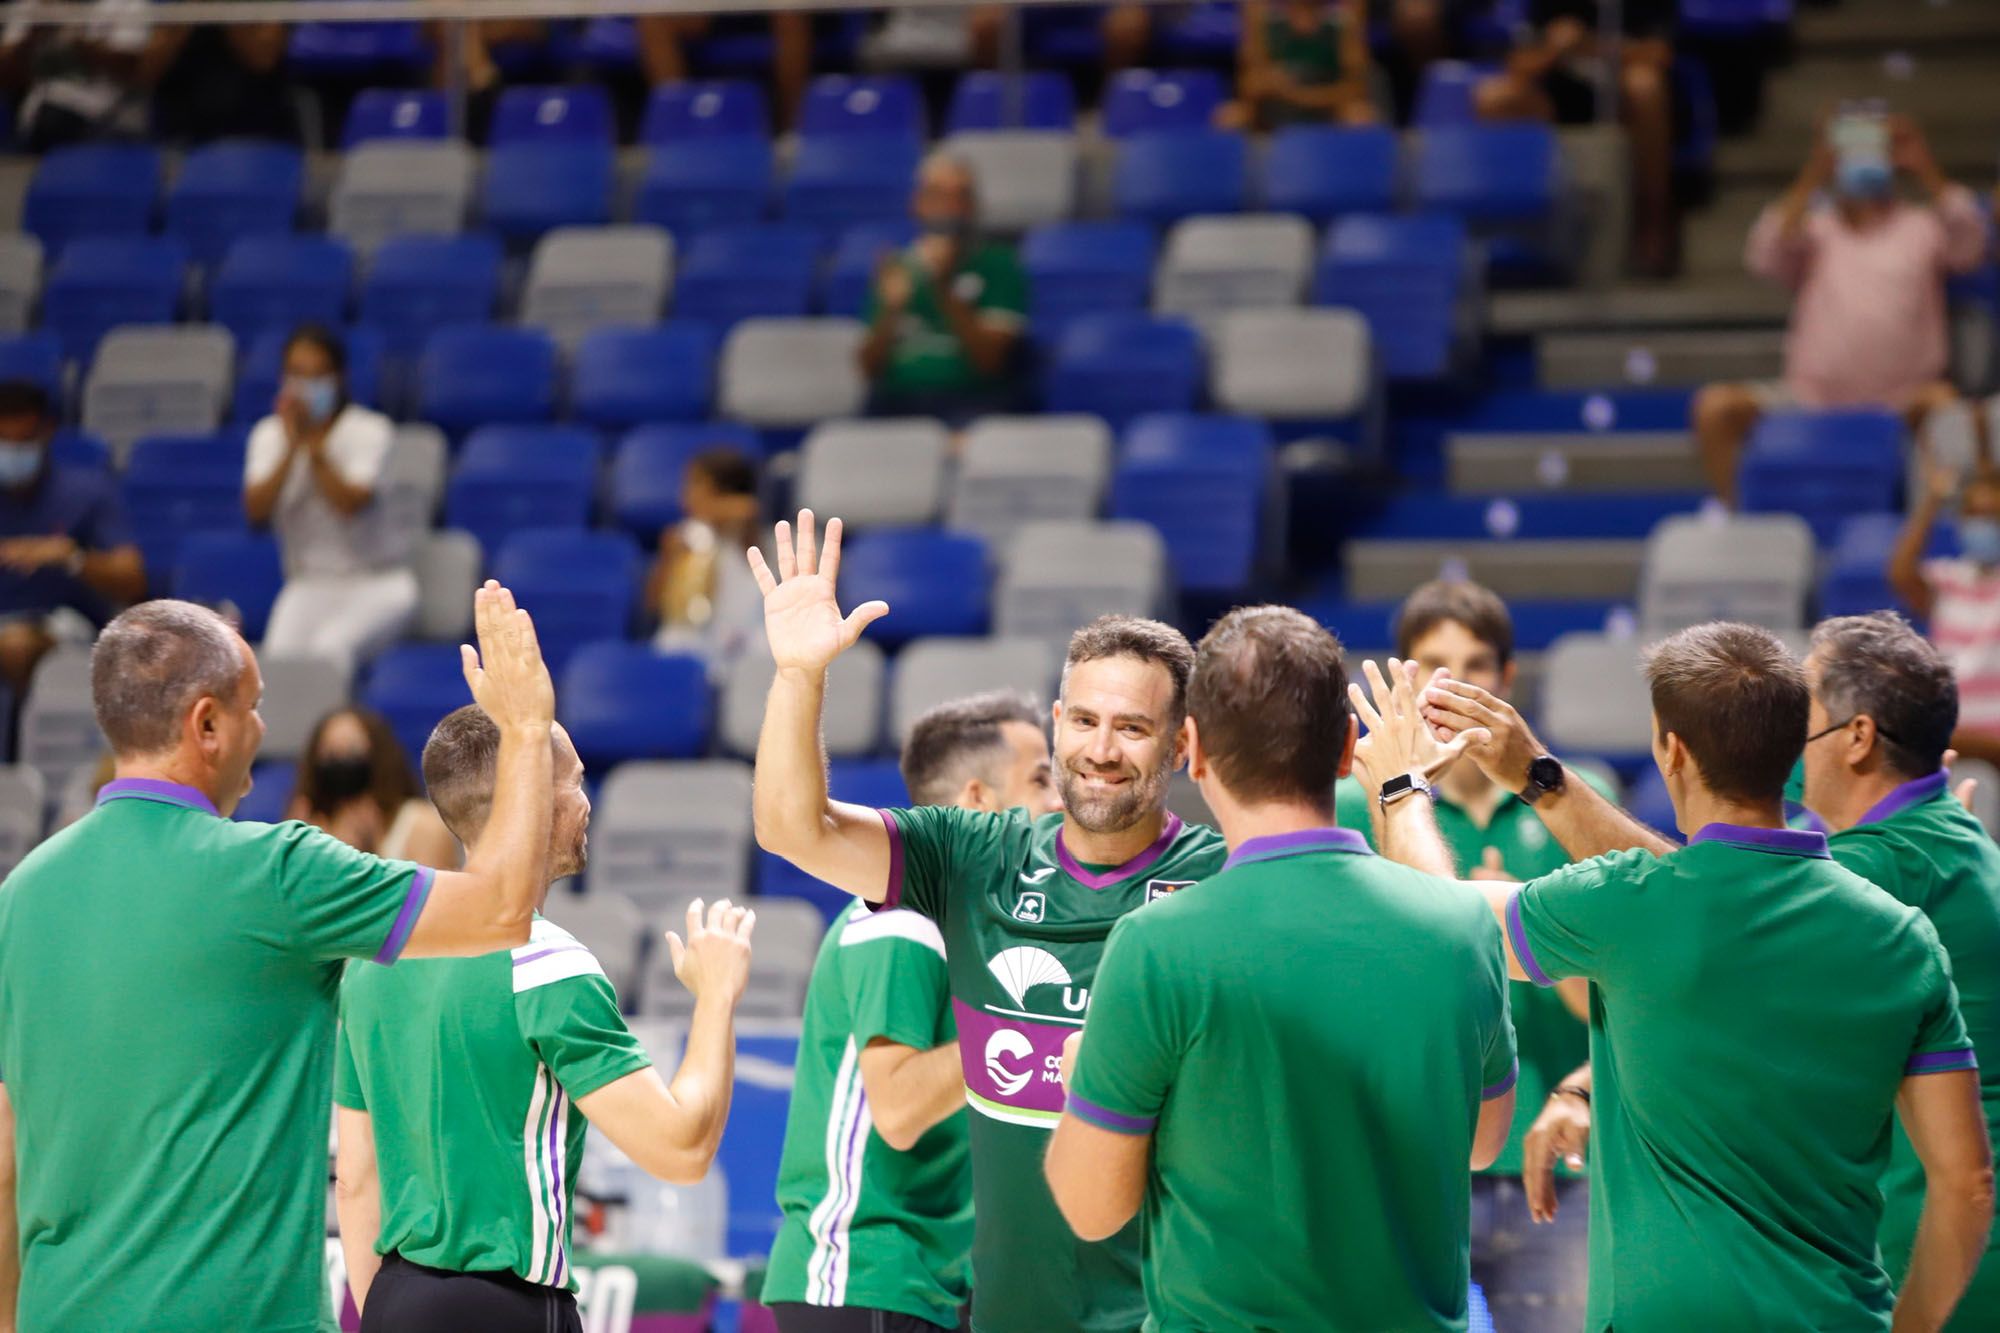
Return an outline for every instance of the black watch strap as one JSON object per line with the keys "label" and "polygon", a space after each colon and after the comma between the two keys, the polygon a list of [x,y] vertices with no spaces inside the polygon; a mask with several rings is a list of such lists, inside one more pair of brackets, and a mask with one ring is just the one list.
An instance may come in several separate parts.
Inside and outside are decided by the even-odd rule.
{"label": "black watch strap", "polygon": [[1528,766],[1527,783],[1521,793],[1522,799],[1531,805],[1550,792],[1560,792],[1566,785],[1567,775],[1563,765],[1551,755],[1544,753],[1535,757]]}

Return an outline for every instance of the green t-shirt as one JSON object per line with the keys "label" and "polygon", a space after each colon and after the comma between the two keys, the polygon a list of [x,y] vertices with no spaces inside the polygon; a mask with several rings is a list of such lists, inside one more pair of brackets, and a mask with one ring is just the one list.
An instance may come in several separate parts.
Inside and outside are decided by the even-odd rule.
{"label": "green t-shirt", "polygon": [[1358,833],[1336,828],[1251,840],[1238,847],[1218,876],[1118,925],[1106,950],[1067,1103],[1072,1114],[1109,1131],[1156,1135],[1143,1208],[1148,1329],[1164,1333],[1326,1328],[1382,1329],[1466,1329],[1468,1320],[1470,1155],[1482,1100],[1503,1096],[1516,1080],[1502,935],[1483,900],[1452,883],[1376,858]]}
{"label": "green t-shirt", "polygon": [[[1829,838],[1829,850],[1838,862],[1927,915],[1950,957],[1964,1023],[1980,1058],[1982,1096],[1992,1137],[2000,1144],[2000,848],[1948,790],[1948,776],[1940,773],[1905,784],[1864,815],[1860,824]],[[1885,1206],[1879,1237],[1883,1260],[1893,1282],[1900,1282],[1907,1268],[1925,1192],[1922,1167],[1900,1127],[1892,1142],[1889,1168],[1882,1182]],[[2000,1329],[2000,1230],[1995,1230],[1986,1257],[1948,1327],[1963,1331]]]}
{"label": "green t-shirt", "polygon": [[[943,314],[935,284],[926,267],[906,254],[898,258],[912,278],[912,291],[887,363],[876,387],[884,395],[936,393],[969,390],[991,384],[994,378],[979,373]],[[1026,278],[1011,247],[989,243],[973,250],[950,280],[956,296],[986,317],[1019,324],[1026,319]],[[864,318],[871,322],[877,317],[878,302],[871,293]]]}
{"label": "green t-shirt", "polygon": [[271,825],[224,820],[198,791],[164,782],[122,780],[104,788],[97,809],[32,852],[0,888],[0,1068],[16,1119],[21,1276],[18,1316],[22,1329],[199,1333],[225,1322],[261,1333],[307,1333],[333,1327],[321,1256],[325,1232],[326,1139],[337,990],[343,958],[397,958],[430,891],[430,871],[365,855],[302,823]]}
{"label": "green t-shirt", "polygon": [[[1545,1105],[1550,1090],[1588,1060],[1588,1029],[1554,991],[1527,983],[1511,982],[1510,1006],[1520,1064],[1515,1117],[1506,1146],[1486,1174],[1514,1177],[1521,1175],[1521,1141]],[[1434,806],[1438,827],[1462,876],[1481,865],[1488,849],[1498,849],[1505,871],[1524,883],[1568,864],[1570,859],[1530,805],[1512,793],[1504,793],[1483,828],[1465,810],[1440,792]],[[1336,823],[1373,839],[1368,794],[1354,778],[1343,778],[1336,786]],[[1570,769],[1571,778],[1583,782],[1611,801],[1617,798],[1602,777],[1586,770]],[[1565,1177],[1581,1174],[1559,1163],[1556,1172]]]}
{"label": "green t-shirt", "polygon": [[882,812],[891,833],[892,869],[886,905],[907,907],[937,922],[946,943],[954,1009],[972,1116],[969,1124],[975,1196],[973,1327],[980,1333],[1133,1333],[1145,1320],[1138,1223],[1104,1242],[1080,1242],[1059,1214],[1041,1169],[1048,1136],[1064,1107],[1059,1068],[1063,1040],[1083,1024],[1105,940],[1121,918],[1152,901],[1216,873],[1227,852],[1218,833],[1170,817],[1155,844],[1123,866],[1094,870],[1075,861],[1061,841],[1061,814],[1034,819],[1021,810],[992,815],[943,806]]}
{"label": "green t-shirt", "polygon": [[593,954],[560,926],[537,917],[526,945],[473,958],[416,961],[393,969],[351,966],[341,990],[341,1023],[334,1101],[370,1113],[381,1184],[381,1223],[375,1251],[436,1268],[462,1272],[510,1272],[536,1285],[573,1288],[569,1249],[575,1179],[588,1126],[572,1102],[652,1063],[624,1024],[613,989]]}
{"label": "green t-shirt", "polygon": [[874,1131],[858,1062],[860,1053],[876,1038],[925,1051],[955,1039],[943,938],[934,922],[908,910],[873,913],[859,901],[836,920],[823,942],[808,985],[799,1055],[778,1180],[778,1201],[785,1217],[772,1249],[762,1300],[886,1310],[953,1327],[969,1294],[973,1209],[966,1112],[960,1110],[925,1133],[907,1152],[893,1149]]}
{"label": "green t-shirt", "polygon": [[1588,1329],[1634,1333],[1792,1329],[1829,1333],[1888,1330],[1893,1296],[1875,1249],[1894,1100],[1905,1075],[1974,1067],[1944,952],[1925,917],[1834,862],[1820,833],[1711,824],[1669,856],[1627,851],[1583,862],[1523,886],[1508,904],[1508,927],[1521,968],[1537,981],[1585,975],[1592,985],[1593,1121]]}

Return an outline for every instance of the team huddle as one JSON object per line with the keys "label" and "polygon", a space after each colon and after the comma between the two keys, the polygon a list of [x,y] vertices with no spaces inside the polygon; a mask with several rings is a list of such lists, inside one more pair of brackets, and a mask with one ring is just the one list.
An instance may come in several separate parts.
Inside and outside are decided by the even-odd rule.
{"label": "team huddle", "polygon": [[[1397,656],[1350,682],[1335,638],[1287,607],[1237,609],[1195,645],[1163,623],[1105,616],[1072,637],[1051,722],[1023,695],[972,696],[919,718],[902,752],[911,807],[884,811],[831,800],[820,736],[827,669],[887,606],[838,607],[839,521],[777,527],[774,570],[752,550],[775,672],[755,761],[758,843],[858,900],[832,924],[811,977],[778,1188],[784,1218],[761,1295],[783,1333],[1086,1333],[1466,1329],[1476,1280],[1500,1331],[2000,1328],[1990,1142],[2000,1118],[2000,851],[1948,787],[1957,686],[1934,650],[1892,615],[1825,622],[1802,665],[1766,630],[1709,623],[1648,651],[1655,754],[1685,847],[1626,815],[1595,776],[1550,754],[1505,699],[1515,670],[1504,606],[1468,584],[1428,586],[1403,608]],[[364,1331],[579,1329],[568,1232],[587,1124],[660,1179],[699,1179],[723,1138],[754,914],[698,902],[666,946],[696,1001],[680,1068],[664,1079],[630,1033],[591,951],[540,915],[549,884],[582,868],[590,807],[527,613],[489,583],[464,668],[473,702],[439,724],[422,756],[427,789],[467,856],[460,870],[377,860],[304,826],[231,823],[262,736],[256,658],[225,621],[187,603],[148,602],[112,622],[93,656],[93,701],[119,768],[94,813],[33,852],[0,893],[0,1330],[323,1330],[332,1320],[320,1262],[326,1105],[337,1105],[340,1236]],[[1185,767],[1217,826],[1186,824],[1167,810],[1170,779]],[[1808,815],[1787,826],[1788,782]]]}

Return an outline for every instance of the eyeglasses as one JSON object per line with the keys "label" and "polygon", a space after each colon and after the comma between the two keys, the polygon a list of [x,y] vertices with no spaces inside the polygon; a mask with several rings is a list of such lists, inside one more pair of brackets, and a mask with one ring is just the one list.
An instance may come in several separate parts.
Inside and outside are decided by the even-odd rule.
{"label": "eyeglasses", "polygon": [[[1843,729],[1859,718],[1868,715],[1854,714],[1847,719],[1829,726],[1822,730],[1807,737],[1805,743],[1810,744]],[[1878,722],[1875,727],[1876,734],[1892,744],[1903,745],[1899,737],[1882,726]]]}

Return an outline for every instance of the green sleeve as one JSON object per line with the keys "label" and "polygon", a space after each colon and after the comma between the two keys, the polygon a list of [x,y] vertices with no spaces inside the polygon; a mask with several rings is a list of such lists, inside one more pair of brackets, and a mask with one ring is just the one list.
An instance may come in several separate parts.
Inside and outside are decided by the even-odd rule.
{"label": "green sleeve", "polygon": [[1658,862],[1651,853],[1632,849],[1576,863],[1524,884],[1509,901],[1506,913],[1507,937],[1524,972],[1536,985],[1549,986],[1559,979],[1580,976],[1600,981],[1607,965],[1616,965],[1619,939],[1637,924],[1625,908],[1634,891]]}
{"label": "green sleeve", "polygon": [[839,975],[850,1018],[851,1034],[858,1049],[878,1038],[920,1051],[942,1044],[941,1032],[948,1031],[949,986],[943,940],[934,922],[912,911],[890,911],[850,922],[844,927],[837,956]]}
{"label": "green sleeve", "polygon": [[1360,781],[1350,776],[1338,780],[1335,787],[1336,821],[1338,826],[1360,832],[1374,847],[1374,832],[1368,793]]}
{"label": "green sleeve", "polygon": [[1025,318],[1027,308],[1027,280],[1019,262],[1012,249],[996,246],[990,253],[990,258],[984,267],[982,287],[977,303],[977,309],[989,314],[1007,314]]}
{"label": "green sleeve", "polygon": [[434,872],[429,868],[367,855],[309,825],[293,822],[272,826],[264,836],[272,839],[277,895],[290,915],[292,929],[289,944],[293,951],[318,959],[367,958],[384,965],[394,964],[409,939],[431,888]]}
{"label": "green sleeve", "polygon": [[1913,873],[1920,858],[1901,859],[1890,841],[1863,825],[1828,839],[1829,854],[1841,866],[1875,885],[1907,905],[1927,910],[1929,895],[1927,890],[1934,880],[1928,873]]}
{"label": "green sleeve", "polygon": [[1518,1058],[1516,1034],[1511,1018],[1511,988],[1508,981],[1504,947],[1497,924],[1489,911],[1483,911],[1481,924],[1488,964],[1488,982],[1497,994],[1497,1004],[1492,1008],[1495,1018],[1486,1038],[1481,1084],[1481,1099],[1488,1100],[1502,1096],[1514,1087],[1518,1076]]}
{"label": "green sleeve", "polygon": [[1089,1123],[1117,1133],[1148,1134],[1154,1131],[1185,1045],[1177,1011],[1178,980],[1188,975],[1162,964],[1151,933],[1139,929],[1140,917],[1128,915],[1113,929],[1093,984],[1090,1009],[1067,1097],[1067,1109]]}
{"label": "green sleeve", "polygon": [[354,1060],[344,1015],[337,1032],[335,1073],[333,1099],[337,1106],[358,1111],[367,1111],[367,1105]]}
{"label": "green sleeve", "polygon": [[628,1029],[619,1010],[614,991],[601,970],[585,971],[521,989],[523,968],[516,967],[515,1017],[523,1036],[573,1101],[648,1065],[652,1062]]}
{"label": "green sleeve", "polygon": [[1913,925],[1927,955],[1921,968],[1922,1004],[1920,1020],[1906,1069],[1906,1074],[1925,1074],[1977,1069],[1973,1045],[1963,1021],[1948,956],[1928,919],[1917,913]]}
{"label": "green sleeve", "polygon": [[[889,833],[891,848],[890,880],[882,909],[904,907],[942,924],[955,883],[979,863],[981,850],[989,852],[997,846],[993,834],[1006,823],[1007,816],[943,806],[925,806],[880,811]],[[983,867],[984,874],[994,873],[990,863]]]}

